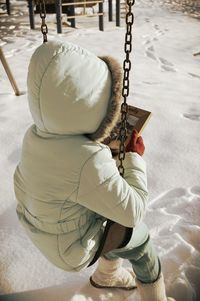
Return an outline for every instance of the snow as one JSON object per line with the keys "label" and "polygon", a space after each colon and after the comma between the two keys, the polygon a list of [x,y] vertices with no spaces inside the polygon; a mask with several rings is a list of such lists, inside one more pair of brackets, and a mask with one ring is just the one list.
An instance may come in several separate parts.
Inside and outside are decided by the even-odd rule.
{"label": "snow", "polygon": [[[200,57],[192,54],[199,52],[199,21],[175,10],[171,10],[161,3],[144,0],[136,2],[132,62],[130,103],[151,111],[153,115],[143,134],[146,147],[144,158],[147,163],[150,200],[146,220],[153,240],[161,259],[168,294],[178,301],[200,301],[200,186],[199,182],[200,172],[200,98]],[[0,300],[46,300],[89,301],[128,300],[140,301],[137,291],[127,292],[116,290],[97,290],[89,284],[88,279],[95,267],[90,268],[77,274],[65,272],[55,267],[44,258],[29,240],[16,219],[12,176],[20,156],[21,143],[24,133],[32,122],[27,103],[26,85],[27,68],[32,52],[43,41],[39,30],[33,31],[29,30],[27,9],[22,1],[12,1],[12,16],[0,15],[1,27],[1,45],[20,89],[24,93],[20,96],[15,96],[1,64],[0,65],[0,153],[0,295]],[[97,18],[80,18],[76,29],[65,26],[62,34],[58,36],[55,29],[54,19],[52,15],[48,18],[49,32],[49,40],[57,38],[76,43],[100,55],[111,55],[123,62],[124,26],[117,28],[113,22],[109,23],[105,20],[105,32],[99,32]],[[39,20],[37,16],[36,23],[39,28]]]}

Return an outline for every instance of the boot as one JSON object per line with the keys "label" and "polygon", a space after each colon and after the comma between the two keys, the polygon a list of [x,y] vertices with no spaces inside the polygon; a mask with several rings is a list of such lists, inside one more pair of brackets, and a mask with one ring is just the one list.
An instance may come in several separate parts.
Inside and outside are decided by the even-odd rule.
{"label": "boot", "polygon": [[163,274],[161,274],[157,281],[147,284],[143,283],[136,279],[137,288],[138,288],[141,298],[142,301],[176,301],[175,299],[167,297],[166,296],[165,286],[164,281]]}
{"label": "boot", "polygon": [[94,287],[99,288],[120,288],[126,290],[130,290],[136,288],[135,279],[135,275],[133,271],[131,270],[126,269],[121,266],[123,261],[124,260],[119,258],[112,260],[108,260],[103,257],[101,257],[98,262],[98,266],[96,270],[90,278],[90,282]]}

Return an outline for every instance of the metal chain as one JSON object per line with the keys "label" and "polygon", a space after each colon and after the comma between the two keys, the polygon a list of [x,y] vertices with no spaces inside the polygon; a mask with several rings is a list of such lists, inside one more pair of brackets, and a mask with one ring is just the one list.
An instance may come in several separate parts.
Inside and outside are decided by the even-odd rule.
{"label": "metal chain", "polygon": [[123,160],[125,159],[125,155],[126,151],[125,143],[127,136],[127,119],[128,109],[127,98],[129,94],[129,73],[131,69],[130,52],[131,54],[132,48],[132,28],[134,21],[134,15],[132,12],[132,6],[134,5],[135,1],[136,0],[127,0],[127,4],[128,10],[126,14],[126,25],[125,44],[124,49],[126,56],[126,57],[123,63],[123,72],[124,70],[123,78],[123,82],[122,95],[124,99],[122,104],[121,107],[121,125],[119,133],[120,144],[119,149],[118,160],[119,158],[120,163],[118,167],[120,175],[123,177],[124,175],[124,171]]}
{"label": "metal chain", "polygon": [[41,27],[41,31],[43,35],[43,43],[46,43],[48,41],[47,38],[48,28],[45,22],[46,14],[45,0],[40,0],[39,3],[40,16],[42,21]]}
{"label": "metal chain", "polygon": [[[125,44],[124,49],[126,56],[126,57],[123,63],[123,69],[124,73],[123,78],[123,82],[122,95],[124,99],[124,100],[121,106],[121,125],[119,133],[120,144],[119,149],[119,154],[118,156],[120,163],[118,167],[120,175],[123,176],[124,174],[123,160],[125,159],[125,154],[126,152],[125,147],[125,143],[127,136],[127,119],[128,109],[127,98],[129,94],[129,73],[131,69],[130,52],[131,54],[132,48],[132,28],[134,21],[134,15],[132,12],[132,6],[134,5],[135,1],[136,0],[127,0],[127,4],[128,10],[126,14],[126,25]],[[46,14],[45,4],[45,0],[40,0],[39,2],[40,12],[40,16],[42,20],[41,31],[43,35],[43,43],[47,42],[47,38],[48,28],[45,22]]]}

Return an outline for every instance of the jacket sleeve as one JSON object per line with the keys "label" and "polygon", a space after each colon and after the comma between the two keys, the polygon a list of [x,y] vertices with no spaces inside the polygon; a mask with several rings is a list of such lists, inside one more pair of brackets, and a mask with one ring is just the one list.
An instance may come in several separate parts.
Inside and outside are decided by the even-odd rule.
{"label": "jacket sleeve", "polygon": [[82,168],[77,196],[77,202],[83,206],[109,219],[127,227],[133,227],[140,223],[144,216],[148,196],[147,187],[146,165],[143,159],[136,153],[127,153],[124,162],[125,171],[123,179],[120,175],[115,161],[112,157],[110,150],[107,148],[103,148],[87,160]]}

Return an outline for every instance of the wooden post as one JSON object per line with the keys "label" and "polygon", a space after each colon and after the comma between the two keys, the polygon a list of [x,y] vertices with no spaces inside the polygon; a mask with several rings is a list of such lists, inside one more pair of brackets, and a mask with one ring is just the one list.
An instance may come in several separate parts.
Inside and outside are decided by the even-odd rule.
{"label": "wooden post", "polygon": [[20,92],[18,88],[14,78],[7,62],[2,49],[0,46],[0,59],[7,75],[10,82],[12,86],[16,96],[19,96],[20,94]]}

